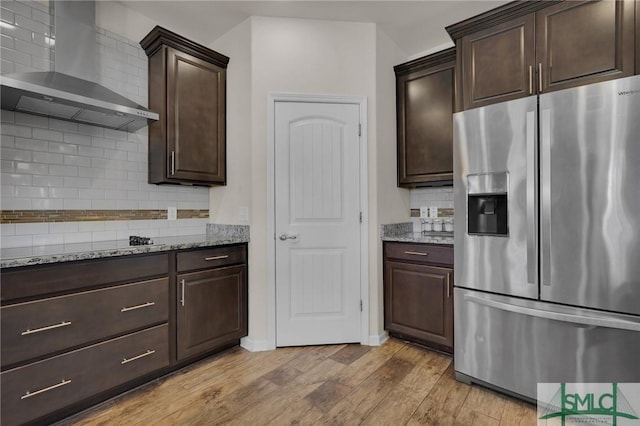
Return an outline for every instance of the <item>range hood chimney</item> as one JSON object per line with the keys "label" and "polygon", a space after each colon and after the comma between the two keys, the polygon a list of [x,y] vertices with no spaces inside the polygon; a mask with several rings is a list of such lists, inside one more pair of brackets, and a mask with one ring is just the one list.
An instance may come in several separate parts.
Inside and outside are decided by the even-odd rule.
{"label": "range hood chimney", "polygon": [[54,72],[34,72],[7,74],[0,76],[0,96],[2,109],[22,112],[108,128],[133,132],[160,118],[158,114],[95,82],[96,76],[95,3],[91,1],[56,1],[53,7],[55,15],[55,51]]}

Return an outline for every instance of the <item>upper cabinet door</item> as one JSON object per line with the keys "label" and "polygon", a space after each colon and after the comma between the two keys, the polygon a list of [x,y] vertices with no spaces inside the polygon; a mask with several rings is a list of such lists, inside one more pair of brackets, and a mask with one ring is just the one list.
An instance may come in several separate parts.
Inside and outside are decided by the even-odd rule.
{"label": "upper cabinet door", "polygon": [[536,12],[536,47],[538,70],[542,72],[537,83],[541,85],[541,93],[634,75],[634,0],[612,1],[608,0],[599,1],[570,1],[559,3]]}
{"label": "upper cabinet door", "polygon": [[459,43],[462,50],[462,75],[463,105],[464,109],[468,109],[528,96],[534,93],[535,34],[535,14],[529,14],[504,23],[463,37]]}
{"label": "upper cabinet door", "polygon": [[167,143],[170,156],[169,178],[225,184],[225,69],[169,47],[167,58],[168,63],[167,70]]}
{"label": "upper cabinet door", "polygon": [[397,138],[398,186],[403,187],[429,186],[451,184],[453,167],[453,116],[455,104],[455,47],[393,67],[396,73],[397,109]]}

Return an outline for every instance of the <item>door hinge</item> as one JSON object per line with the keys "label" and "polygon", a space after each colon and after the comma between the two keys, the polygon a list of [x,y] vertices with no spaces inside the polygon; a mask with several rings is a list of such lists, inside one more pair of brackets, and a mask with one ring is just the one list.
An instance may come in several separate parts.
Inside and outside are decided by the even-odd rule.
{"label": "door hinge", "polygon": [[362,128],[361,124],[358,124],[358,136],[361,136],[362,134]]}
{"label": "door hinge", "polygon": [[359,214],[359,222],[362,223],[363,221],[363,215],[361,211]]}
{"label": "door hinge", "polygon": [[364,301],[360,300],[360,312],[364,311],[363,310],[363,302]]}

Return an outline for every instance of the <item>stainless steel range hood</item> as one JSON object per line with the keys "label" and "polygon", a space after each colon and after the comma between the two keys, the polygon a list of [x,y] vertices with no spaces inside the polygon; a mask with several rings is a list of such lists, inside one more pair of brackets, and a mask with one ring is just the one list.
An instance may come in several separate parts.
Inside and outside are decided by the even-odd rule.
{"label": "stainless steel range hood", "polygon": [[54,3],[56,36],[55,40],[55,72],[34,72],[7,74],[0,76],[0,96],[2,109],[6,109],[119,130],[134,131],[146,126],[159,118],[158,114],[95,82],[97,75],[95,71],[97,46],[95,40],[95,3],[91,1],[59,1]]}

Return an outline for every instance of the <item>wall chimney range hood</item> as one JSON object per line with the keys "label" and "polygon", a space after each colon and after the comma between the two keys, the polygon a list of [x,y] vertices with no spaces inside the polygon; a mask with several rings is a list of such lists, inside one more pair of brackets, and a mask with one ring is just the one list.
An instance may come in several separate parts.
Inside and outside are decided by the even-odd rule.
{"label": "wall chimney range hood", "polygon": [[108,128],[133,132],[160,118],[158,114],[95,82],[96,75],[95,6],[94,1],[58,1],[54,3],[55,17],[55,71],[47,72],[31,72],[8,74],[0,76],[0,96],[2,109],[44,116]]}

